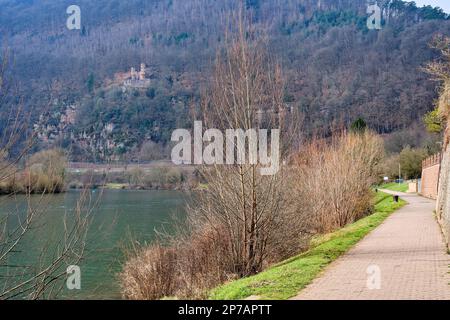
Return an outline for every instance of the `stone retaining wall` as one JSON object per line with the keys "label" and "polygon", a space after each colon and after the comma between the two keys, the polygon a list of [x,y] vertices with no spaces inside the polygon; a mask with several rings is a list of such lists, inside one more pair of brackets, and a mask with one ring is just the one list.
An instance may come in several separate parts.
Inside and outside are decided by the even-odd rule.
{"label": "stone retaining wall", "polygon": [[436,211],[438,220],[440,221],[443,231],[447,239],[448,244],[450,241],[450,171],[450,147],[447,147],[445,152],[443,152],[441,166],[439,184],[439,195],[437,201],[437,206]]}
{"label": "stone retaining wall", "polygon": [[441,154],[437,154],[424,160],[422,164],[422,180],[420,193],[425,197],[433,199],[437,199],[438,195],[438,190],[439,178],[441,166]]}

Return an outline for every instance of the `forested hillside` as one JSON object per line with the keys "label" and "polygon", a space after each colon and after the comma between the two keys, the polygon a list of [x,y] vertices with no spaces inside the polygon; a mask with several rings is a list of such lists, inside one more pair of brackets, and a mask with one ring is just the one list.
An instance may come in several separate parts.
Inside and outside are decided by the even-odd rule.
{"label": "forested hillside", "polygon": [[[78,31],[66,29],[66,8],[73,3],[65,0],[0,0],[0,30],[2,46],[10,48],[9,80],[16,82],[21,98],[14,102],[24,105],[40,135],[41,146],[56,144],[72,149],[74,159],[95,161],[108,159],[113,155],[139,154],[143,146],[157,149],[163,154],[172,129],[191,126],[201,89],[208,85],[209,73],[216,52],[224,43],[224,32],[228,14],[240,4],[239,0],[128,0],[79,0],[83,27]],[[436,96],[435,85],[421,69],[426,62],[435,58],[436,54],[428,45],[434,34],[450,34],[450,20],[442,10],[430,7],[418,8],[413,4],[397,0],[383,2],[383,30],[367,30],[366,0],[248,0],[244,3],[257,28],[267,33],[269,50],[281,63],[286,78],[285,103],[303,112],[305,120],[304,130],[308,132],[326,132],[331,123],[349,123],[361,117],[374,129],[381,133],[389,133],[407,128],[420,121],[423,115],[432,108]],[[117,77],[142,63],[146,63],[150,85],[144,89],[124,89]],[[0,111],[8,113],[6,103]]]}

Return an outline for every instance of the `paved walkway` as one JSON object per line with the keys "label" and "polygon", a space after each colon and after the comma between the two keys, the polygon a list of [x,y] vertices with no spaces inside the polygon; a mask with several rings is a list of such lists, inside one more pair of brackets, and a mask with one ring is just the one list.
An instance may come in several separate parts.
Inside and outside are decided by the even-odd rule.
{"label": "paved walkway", "polygon": [[309,286],[300,292],[293,300],[322,300],[337,299],[341,300],[420,299],[450,299],[450,255],[446,254],[446,249],[440,229],[434,217],[435,202],[416,195],[397,193],[409,204],[393,214],[381,225],[369,234],[347,253],[333,263]]}

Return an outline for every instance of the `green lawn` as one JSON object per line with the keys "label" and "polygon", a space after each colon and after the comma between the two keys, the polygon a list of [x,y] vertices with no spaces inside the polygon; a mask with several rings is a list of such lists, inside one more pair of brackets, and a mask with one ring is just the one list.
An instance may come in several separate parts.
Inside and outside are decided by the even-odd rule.
{"label": "green lawn", "polygon": [[261,297],[261,299],[271,299],[282,300],[290,298],[298,294],[298,292],[316,278],[324,268],[348,250],[379,225],[393,212],[406,203],[402,200],[398,203],[394,203],[392,198],[393,197],[379,192],[376,197],[375,213],[341,229],[333,233],[317,237],[312,241],[310,250],[300,255],[283,262],[268,269],[257,275],[228,283],[213,290],[210,295],[210,299],[224,300],[237,299],[243,299],[253,295]]}
{"label": "green lawn", "polygon": [[401,183],[401,184],[393,182],[393,183],[384,184],[380,186],[380,189],[385,189],[393,191],[406,192],[408,191],[408,187],[409,188],[407,183]]}

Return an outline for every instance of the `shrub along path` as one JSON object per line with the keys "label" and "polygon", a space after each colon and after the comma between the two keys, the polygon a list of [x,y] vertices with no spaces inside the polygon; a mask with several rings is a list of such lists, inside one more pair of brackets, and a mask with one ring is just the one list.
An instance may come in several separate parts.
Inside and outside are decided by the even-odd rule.
{"label": "shrub along path", "polygon": [[[330,265],[321,276],[317,278],[293,299],[299,300],[308,299],[343,299],[347,300],[374,299],[450,299],[450,257],[446,252],[446,247],[439,227],[433,214],[436,202],[414,195],[400,193],[409,204],[393,214],[381,225],[367,236],[348,252]],[[383,190],[383,192],[394,194],[400,194],[397,192]]]}

